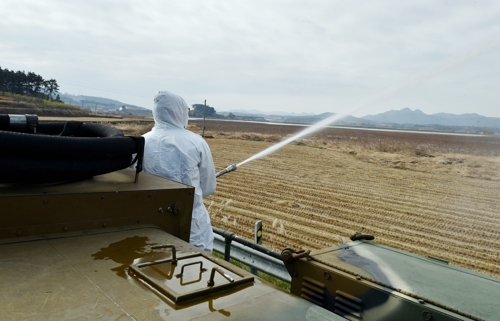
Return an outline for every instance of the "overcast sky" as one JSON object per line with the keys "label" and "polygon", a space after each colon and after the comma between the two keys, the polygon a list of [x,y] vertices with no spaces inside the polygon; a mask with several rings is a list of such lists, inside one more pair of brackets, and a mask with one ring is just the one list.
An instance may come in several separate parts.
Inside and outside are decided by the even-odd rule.
{"label": "overcast sky", "polygon": [[0,0],[0,67],[12,70],[33,71],[47,79],[56,78],[62,93],[89,95],[114,99],[151,109],[153,95],[159,90],[167,90],[182,96],[189,105],[204,102],[220,111],[235,109],[321,113],[326,112],[343,113],[363,104],[353,115],[359,116],[408,107],[421,110],[428,114],[443,112],[458,114],[477,113],[487,116],[500,117],[500,1],[435,1],[334,1],[252,0],[245,1],[87,0],[83,1],[33,0]]}

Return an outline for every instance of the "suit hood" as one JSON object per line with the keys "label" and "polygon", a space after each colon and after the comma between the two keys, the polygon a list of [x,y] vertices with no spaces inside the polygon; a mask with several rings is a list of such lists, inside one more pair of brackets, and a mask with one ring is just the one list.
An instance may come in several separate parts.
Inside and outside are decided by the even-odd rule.
{"label": "suit hood", "polygon": [[155,127],[159,128],[172,129],[176,128],[181,129],[187,127],[188,121],[188,107],[183,98],[167,91],[159,91],[154,98],[153,115],[155,122]]}

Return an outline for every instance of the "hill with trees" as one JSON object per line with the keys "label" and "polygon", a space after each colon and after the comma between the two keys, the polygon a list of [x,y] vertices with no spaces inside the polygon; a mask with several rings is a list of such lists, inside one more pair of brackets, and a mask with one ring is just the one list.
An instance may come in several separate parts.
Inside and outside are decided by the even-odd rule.
{"label": "hill with trees", "polygon": [[66,93],[60,93],[61,100],[66,103],[71,105],[78,106],[83,110],[88,110],[95,113],[104,114],[113,114],[146,117],[152,117],[152,110],[146,108],[130,104],[107,98],[93,96],[79,95],[73,95]]}
{"label": "hill with trees", "polygon": [[189,116],[192,117],[201,117],[201,118],[205,116],[207,118],[224,118],[224,116],[222,115],[218,115],[214,107],[208,106],[210,105],[198,104],[193,104],[192,107],[189,112]]}
{"label": "hill with trees", "polygon": [[60,101],[60,98],[58,94],[59,86],[55,79],[45,79],[40,75],[33,72],[15,71],[7,69],[2,69],[0,66],[0,89],[3,93],[7,92],[20,95],[23,95],[51,100]]}
{"label": "hill with trees", "polygon": [[45,79],[40,75],[33,72],[17,71],[0,68],[0,113],[5,114],[36,114],[40,116],[67,116],[71,117],[84,116],[88,116],[90,112],[80,110],[79,108],[62,102],[58,93],[59,85],[55,79]]}

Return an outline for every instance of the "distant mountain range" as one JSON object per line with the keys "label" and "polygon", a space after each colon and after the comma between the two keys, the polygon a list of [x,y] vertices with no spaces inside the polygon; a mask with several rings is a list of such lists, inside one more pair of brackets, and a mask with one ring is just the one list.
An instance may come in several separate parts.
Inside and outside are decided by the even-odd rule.
{"label": "distant mountain range", "polygon": [[394,110],[375,115],[370,115],[362,117],[362,119],[380,123],[408,124],[417,125],[432,125],[455,126],[466,126],[489,127],[493,127],[500,128],[500,118],[483,116],[475,113],[471,113],[458,115],[447,113],[440,113],[428,115],[418,109],[413,111],[409,108],[405,108],[400,110]]}
{"label": "distant mountain range", "polygon": [[[471,113],[459,115],[447,113],[440,113],[428,115],[418,109],[404,108],[400,110],[394,110],[374,115],[369,115],[359,118],[351,116],[347,116],[334,123],[336,125],[387,128],[397,128],[427,130],[461,131],[468,132],[484,132],[486,128],[491,132],[495,132],[500,133],[500,118],[483,116],[475,113]],[[61,100],[67,103],[80,106],[100,112],[118,112],[149,116],[152,110],[143,107],[127,104],[116,100],[100,97],[66,94],[60,94]],[[317,115],[312,113],[297,113],[281,111],[235,110],[228,111],[217,111],[217,114],[226,116],[230,113],[241,119],[247,119],[294,123],[315,123],[335,114],[333,113],[325,113]]]}
{"label": "distant mountain range", "polygon": [[[485,128],[489,128],[489,132],[500,132],[500,118],[492,117],[488,117],[476,114],[466,114],[458,115],[446,113],[440,113],[429,115],[417,109],[412,111],[410,108],[404,108],[400,110],[394,110],[375,115],[370,115],[358,118],[351,116],[347,116],[334,123],[336,125],[387,128],[402,128],[407,129],[430,130],[456,131],[463,132],[484,132]],[[240,110],[233,110],[220,113],[226,115],[230,112],[238,117],[247,118],[261,118],[269,121],[299,123],[314,123],[334,115],[334,113],[325,113],[317,115],[306,113],[299,114],[293,113],[268,112]]]}
{"label": "distant mountain range", "polygon": [[100,109],[114,111],[120,108],[125,106],[126,109],[139,110],[144,111],[148,111],[149,109],[142,107],[124,103],[116,100],[105,98],[92,96],[78,95],[73,95],[65,93],[59,95],[62,101],[69,104],[83,106],[83,108],[92,108],[96,107]]}

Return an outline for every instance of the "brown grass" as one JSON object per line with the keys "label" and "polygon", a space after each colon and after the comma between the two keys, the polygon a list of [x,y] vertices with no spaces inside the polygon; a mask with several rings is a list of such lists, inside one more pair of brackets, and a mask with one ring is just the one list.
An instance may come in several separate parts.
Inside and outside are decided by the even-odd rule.
{"label": "brown grass", "polygon": [[72,117],[85,116],[91,114],[86,110],[81,110],[78,106],[74,106],[60,102],[52,101],[45,99],[9,93],[0,94],[0,113],[11,114],[36,114],[40,116],[57,116]]}
{"label": "brown grass", "polygon": [[86,122],[90,122],[99,123],[112,126],[116,128],[121,130],[125,135],[134,136],[139,136],[151,130],[155,122],[151,119],[141,118],[124,118],[116,116],[104,116],[100,115],[98,116],[74,117],[70,118],[66,117],[57,117],[43,116],[38,118],[42,121],[66,121],[70,120]]}
{"label": "brown grass", "polygon": [[139,136],[149,131],[153,128],[154,124],[154,120],[144,120],[130,119],[132,120],[120,121],[116,121],[110,122],[104,121],[101,123],[111,125],[121,130],[125,135],[135,136]]}
{"label": "brown grass", "polygon": [[[332,129],[287,146],[273,154],[251,162],[218,179],[217,192],[205,200],[214,225],[229,230],[247,239],[253,239],[252,228],[255,221],[261,219],[264,224],[264,245],[279,251],[285,247],[306,248],[321,248],[349,240],[349,236],[357,231],[375,235],[376,242],[424,256],[430,255],[443,258],[454,264],[500,278],[500,146],[498,137],[468,137],[356,131],[344,129]],[[267,128],[253,124],[229,124],[227,132],[222,124],[213,127],[209,122],[207,133],[215,137],[208,140],[218,170],[239,162],[272,145],[266,138],[275,137],[277,141],[291,133],[289,128]],[[261,140],[255,128],[263,130]],[[199,134],[200,128],[191,128]]]}
{"label": "brown grass", "polygon": [[[316,148],[335,150],[376,165],[433,173],[434,172],[456,174],[461,176],[495,180],[500,180],[500,139],[499,135],[491,136],[458,136],[423,134],[396,132],[382,132],[347,129],[325,129],[312,136],[300,139],[291,144]],[[245,123],[241,122],[236,123],[216,121],[210,121],[207,126],[206,134],[214,138],[258,141],[269,142],[279,142],[304,128],[296,126],[272,126],[264,124]],[[200,122],[192,122],[191,129],[196,132],[201,132]]]}

